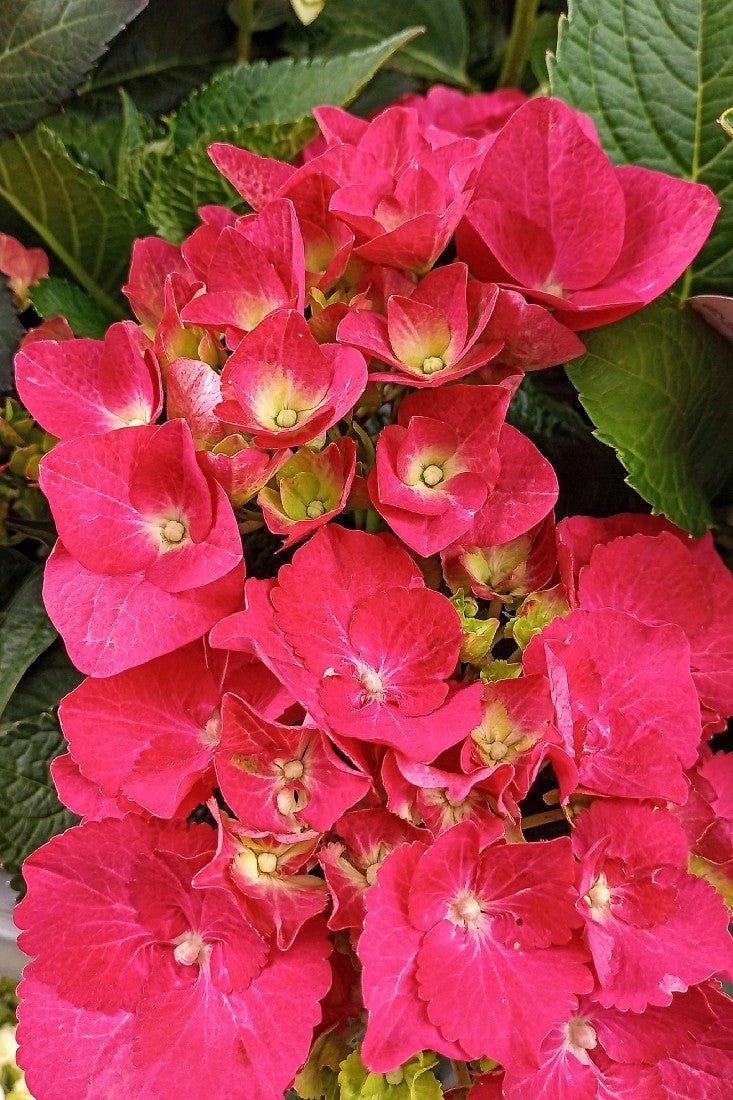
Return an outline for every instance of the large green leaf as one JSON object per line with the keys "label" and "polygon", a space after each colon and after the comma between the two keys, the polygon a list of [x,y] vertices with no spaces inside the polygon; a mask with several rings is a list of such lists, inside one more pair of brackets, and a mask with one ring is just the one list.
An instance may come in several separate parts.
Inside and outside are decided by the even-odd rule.
{"label": "large green leaf", "polygon": [[51,276],[40,281],[30,292],[31,303],[39,315],[45,319],[61,316],[67,320],[75,336],[102,339],[109,325],[116,319],[107,313],[77,285],[57,276]]}
{"label": "large green leaf", "polygon": [[469,43],[468,27],[461,0],[414,0],[401,4],[391,0],[333,0],[311,26],[292,35],[290,45],[297,51],[305,40],[318,52],[339,53],[379,41],[388,34],[398,32],[408,27],[423,26],[425,32],[391,60],[389,66],[427,79],[465,86],[470,82],[466,73]]}
{"label": "large green leaf", "polygon": [[553,93],[594,118],[604,147],[616,164],[638,164],[709,185],[717,194],[723,207],[710,238],[686,279],[685,293],[722,292],[733,278],[733,149],[716,120],[730,103],[733,76],[733,0],[569,0],[569,18],[561,20],[556,57],[549,62]]}
{"label": "large green leaf", "polygon": [[671,296],[665,296],[625,320],[583,334],[588,353],[566,369],[602,441],[615,448],[628,473],[628,483],[659,512],[698,537],[713,523],[711,504],[733,470],[733,380],[730,345],[691,308],[679,306]]}
{"label": "large green leaf", "polygon": [[12,367],[13,357],[24,330],[19,320],[13,304],[10,291],[4,284],[4,280],[0,279],[0,392],[10,390],[13,376]]}
{"label": "large green leaf", "polygon": [[0,725],[0,861],[12,877],[11,884],[21,892],[23,887],[20,867],[24,858],[56,833],[75,823],[77,818],[59,803],[49,772],[50,762],[66,748],[56,717],[56,708],[60,699],[80,682],[81,676],[72,666],[61,642],[57,641],[31,667],[10,700]]}
{"label": "large green leaf", "polygon": [[309,116],[313,108],[322,104],[349,105],[382,65],[418,35],[414,22],[390,37],[379,34],[377,44],[336,57],[305,60],[280,59],[271,63],[238,64],[224,69],[205,87],[191,96],[174,117],[174,141],[177,152],[184,149],[202,136],[228,127],[273,126],[299,122]]}
{"label": "large green leaf", "polygon": [[[37,566],[32,568],[22,580],[12,596],[0,612],[0,718],[3,713],[14,691],[24,674],[38,656],[46,650],[56,638],[57,634],[45,611],[42,600],[42,568]],[[0,568],[6,560],[6,552],[0,558]]]}
{"label": "large green leaf", "polygon": [[210,76],[215,67],[222,63],[234,41],[234,25],[227,15],[228,0],[152,0],[146,10],[116,39],[96,70],[86,90],[94,93],[123,86],[139,106],[155,113],[169,110]]}
{"label": "large green leaf", "polygon": [[69,95],[104,51],[112,38],[145,7],[148,0],[2,0],[0,10],[0,137],[28,128]]}
{"label": "large green leaf", "polygon": [[6,230],[26,241],[30,236],[44,245],[102,308],[113,315],[120,315],[118,292],[127,269],[133,240],[149,231],[147,221],[136,205],[100,179],[98,175],[74,162],[56,137],[42,125],[27,134],[0,143],[0,222]]}

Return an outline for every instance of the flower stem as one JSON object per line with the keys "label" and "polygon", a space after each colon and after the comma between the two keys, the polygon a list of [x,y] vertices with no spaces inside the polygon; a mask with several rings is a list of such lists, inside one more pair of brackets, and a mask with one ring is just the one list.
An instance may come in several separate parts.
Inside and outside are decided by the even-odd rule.
{"label": "flower stem", "polygon": [[565,814],[562,809],[555,809],[548,811],[539,813],[528,817],[522,820],[521,827],[523,831],[540,827],[546,824],[557,821],[566,820]]}
{"label": "flower stem", "polygon": [[236,0],[235,9],[236,20],[238,25],[237,44],[237,60],[241,62],[248,62],[250,58],[251,42],[254,19],[254,0]]}
{"label": "flower stem", "polygon": [[516,0],[510,33],[498,82],[498,87],[517,87],[521,78],[525,63],[527,50],[535,18],[539,4],[539,0]]}

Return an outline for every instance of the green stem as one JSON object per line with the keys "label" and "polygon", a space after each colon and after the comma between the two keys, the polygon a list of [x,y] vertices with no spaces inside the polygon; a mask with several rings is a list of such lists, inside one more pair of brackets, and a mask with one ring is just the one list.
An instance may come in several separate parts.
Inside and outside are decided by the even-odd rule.
{"label": "green stem", "polygon": [[236,20],[238,25],[237,44],[237,61],[247,63],[250,59],[251,43],[254,20],[254,0],[236,0],[235,9]]}
{"label": "green stem", "polygon": [[378,533],[382,528],[382,522],[381,517],[377,511],[370,508],[367,512],[365,523],[365,530],[369,533]]}
{"label": "green stem", "polygon": [[516,0],[510,34],[505,53],[497,87],[517,87],[521,78],[525,63],[527,50],[539,4],[539,0]]}

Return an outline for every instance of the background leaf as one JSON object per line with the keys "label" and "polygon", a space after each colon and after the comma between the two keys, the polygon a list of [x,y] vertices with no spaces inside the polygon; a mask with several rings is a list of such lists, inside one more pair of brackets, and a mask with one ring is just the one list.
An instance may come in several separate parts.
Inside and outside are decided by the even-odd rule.
{"label": "background leaf", "polygon": [[95,173],[76,164],[56,137],[46,127],[40,126],[29,133],[0,143],[0,222],[5,230],[18,237],[26,244],[39,243],[53,254],[96,302],[111,315],[121,315],[119,290],[127,270],[133,239],[150,231],[140,208],[101,180]]}
{"label": "background leaf", "polygon": [[24,331],[18,317],[12,301],[11,293],[2,277],[0,277],[0,392],[12,389],[13,371],[13,357],[18,346],[19,341]]}
{"label": "background leaf", "polygon": [[569,19],[561,19],[556,57],[548,62],[553,94],[594,117],[604,148],[615,164],[638,164],[709,185],[717,194],[723,206],[710,238],[685,281],[685,294],[724,290],[733,278],[733,149],[716,120],[729,104],[733,82],[733,0],[579,0],[569,0]]}
{"label": "background leaf", "polygon": [[654,509],[698,537],[713,523],[711,504],[733,471],[733,376],[729,343],[690,308],[681,308],[669,294],[620,322],[583,333],[588,353],[567,368],[568,375],[579,392],[581,403],[597,426],[595,434],[603,442],[615,448],[628,473],[628,482]]}
{"label": "background leaf", "polygon": [[77,285],[57,276],[51,276],[42,280],[34,287],[30,289],[30,300],[37,313],[44,319],[62,316],[66,318],[75,336],[102,339],[108,327],[116,319],[106,312]]}
{"label": "background leaf", "polygon": [[4,548],[0,554],[0,567],[10,569],[17,586],[0,613],[0,716],[1,718],[13,693],[25,673],[38,656],[46,650],[58,636],[46,613],[42,600],[42,590],[43,571],[41,566],[31,566],[20,579],[19,574],[18,555]]}
{"label": "background leaf", "polygon": [[414,22],[388,38],[382,30],[375,44],[337,57],[294,60],[287,58],[268,63],[240,64],[224,69],[207,86],[193,94],[177,113],[173,121],[174,143],[176,151],[184,149],[202,135],[228,127],[273,126],[297,122],[309,117],[313,108],[325,103],[346,106],[352,102],[380,67],[418,35]]}
{"label": "background leaf", "polygon": [[86,90],[98,97],[105,90],[123,87],[141,109],[155,113],[169,110],[211,75],[214,68],[225,60],[234,40],[235,28],[227,14],[228,0],[152,0],[144,12],[116,39],[98,67]]}
{"label": "background leaf", "polygon": [[147,0],[2,0],[0,7],[0,101],[2,108],[1,137],[27,128],[66,98],[86,74],[112,38],[145,7]]}
{"label": "background leaf", "polygon": [[159,144],[144,167],[151,190],[146,212],[156,233],[178,243],[199,223],[197,208],[205,203],[220,203],[242,212],[246,207],[238,193],[216,170],[206,151],[213,141],[229,142],[263,155],[290,161],[317,131],[311,108],[326,102],[344,106],[353,101],[380,66],[417,33],[414,29],[388,39],[375,46],[337,58],[294,61],[290,59],[233,66],[221,72],[209,85],[193,95],[170,121],[174,152]]}
{"label": "background leaf", "polygon": [[390,67],[430,80],[465,86],[470,83],[466,72],[469,44],[468,25],[460,0],[412,0],[404,5],[390,0],[333,0],[309,28],[299,28],[291,34],[288,43],[293,52],[301,52],[304,44],[313,52],[332,54],[363,47],[409,27],[422,26],[426,32],[389,61]]}

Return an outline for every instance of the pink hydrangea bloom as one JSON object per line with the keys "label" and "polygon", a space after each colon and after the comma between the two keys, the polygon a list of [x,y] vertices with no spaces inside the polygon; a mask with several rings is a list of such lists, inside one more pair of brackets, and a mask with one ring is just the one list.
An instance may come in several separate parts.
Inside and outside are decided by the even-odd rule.
{"label": "pink hydrangea bloom", "polygon": [[650,1005],[669,1006],[674,992],[683,991],[713,976],[730,976],[733,965],[733,943],[728,932],[728,917],[725,904],[711,885],[687,873],[687,841],[683,830],[668,811],[632,803],[598,800],[578,818],[573,834],[573,850],[582,864],[579,909],[586,923],[585,933],[600,983],[595,995],[600,1003],[623,1011],[642,1012]]}
{"label": "pink hydrangea bloom", "polygon": [[547,675],[555,709],[555,723],[578,776],[574,784],[571,773],[561,779],[564,799],[569,797],[576,783],[594,794],[684,803],[688,787],[683,771],[695,762],[702,733],[698,698],[689,671],[689,647],[681,631],[673,626],[651,627],[624,613],[604,609],[591,612],[575,611],[565,619],[556,618],[531,640],[524,654],[524,672]]}
{"label": "pink hydrangea bloom", "polygon": [[593,983],[584,952],[574,937],[579,918],[573,907],[573,872],[569,842],[565,839],[527,845],[493,845],[482,850],[477,829],[469,822],[451,828],[431,845],[404,845],[388,856],[367,899],[367,916],[358,951],[363,967],[363,993],[369,1016],[362,1052],[365,1063],[375,1072],[386,1072],[426,1046],[452,1058],[457,1045],[463,1060],[490,1056],[513,1068],[534,1064],[545,1032],[577,1007],[576,994],[589,992]]}
{"label": "pink hydrangea bloom", "polygon": [[204,475],[197,463],[191,434],[183,421],[175,420],[158,427],[130,427],[100,436],[83,437],[57,445],[41,464],[41,484],[55,516],[60,540],[47,565],[44,586],[46,609],[65,640],[76,666],[86,673],[110,675],[162,655],[200,636],[239,602],[243,572],[241,541],[233,511],[222,489]]}
{"label": "pink hydrangea bloom", "polygon": [[149,424],[156,420],[162,410],[163,396],[160,372],[149,341],[140,328],[131,322],[120,322],[109,327],[104,340],[76,339],[34,341],[30,346],[24,345],[15,358],[15,379],[19,396],[33,416],[45,430],[61,439],[67,440],[90,433],[102,433],[136,424]]}
{"label": "pink hydrangea bloom", "polygon": [[123,796],[161,818],[180,814],[180,806],[194,787],[198,788],[199,803],[210,796],[214,782],[213,763],[215,751],[221,737],[221,703],[224,692],[234,691],[251,702],[263,714],[277,718],[289,705],[290,697],[265,666],[251,655],[212,651],[200,640],[147,663],[104,679],[88,679],[61,701],[60,720],[73,757],[84,776],[109,797]]}
{"label": "pink hydrangea bloom", "polygon": [[164,293],[166,278],[174,273],[179,274],[192,285],[195,281],[178,247],[157,237],[152,236],[136,240],[133,245],[131,264],[127,284],[121,288],[127,298],[134,313],[151,339],[162,318],[165,306]]}
{"label": "pink hydrangea bloom", "polygon": [[351,309],[338,326],[338,340],[355,347],[392,368],[389,372],[381,368],[369,373],[372,381],[392,381],[420,388],[433,388],[462,377],[484,365],[501,351],[502,339],[491,339],[491,316],[498,294],[498,287],[468,280],[466,265],[458,263],[434,269],[424,276],[410,296],[392,294],[388,299],[386,317],[367,309]]}
{"label": "pink hydrangea bloom", "polygon": [[367,369],[363,356],[355,349],[335,344],[317,344],[302,314],[289,310],[278,310],[267,317],[241,341],[227,363],[222,376],[223,401],[216,410],[220,418],[253,435],[255,445],[282,449],[310,442],[333,425],[353,407],[367,384]]}
{"label": "pink hydrangea bloom", "polygon": [[468,528],[496,481],[499,471],[498,439],[511,394],[503,387],[456,385],[447,390],[433,393],[427,391],[406,397],[400,406],[397,423],[382,429],[377,447],[375,468],[367,481],[373,504],[403,541],[418,553],[426,557],[446,547]]}
{"label": "pink hydrangea bloom", "polygon": [[40,248],[27,249],[16,238],[4,233],[0,233],[0,272],[7,277],[7,284],[14,297],[16,303],[20,309],[25,309],[29,306],[28,289],[49,275],[49,262],[47,254]]}
{"label": "pink hydrangea bloom", "polygon": [[[318,722],[343,742],[354,739],[396,746],[412,757],[429,761],[450,744],[457,743],[480,719],[480,685],[462,686],[449,682],[460,652],[461,630],[458,615],[445,597],[427,589],[414,563],[394,540],[329,526],[318,533],[294,554],[292,564],[281,567],[276,583],[250,582],[247,592],[247,610],[217,625],[211,636],[212,644],[232,648],[253,641],[257,653]],[[394,615],[395,605],[402,609],[399,618]]]}
{"label": "pink hydrangea bloom", "polygon": [[720,206],[712,192],[704,186],[636,166],[614,167],[574,110],[555,99],[539,98],[528,101],[511,116],[486,153],[463,229],[457,235],[459,254],[476,277],[516,286],[554,307],[558,319],[576,330],[610,322],[642,307],[666,290],[692,261],[707,237]]}
{"label": "pink hydrangea bloom", "polygon": [[[98,1045],[86,1041],[73,1048],[74,1068],[69,1067],[69,1046],[76,1032],[98,1036],[116,1077],[131,1087],[144,1079],[144,1094],[155,1100],[191,1100],[200,1094],[201,1079],[220,1096],[234,1091],[257,1100],[279,1100],[306,1056],[320,1012],[318,1001],[329,988],[328,946],[317,923],[308,924],[286,952],[276,949],[246,920],[232,892],[219,888],[192,888],[192,878],[212,857],[214,834],[207,826],[146,822],[136,814],[120,820],[85,824],[53,839],[25,863],[28,893],[16,912],[23,947],[34,960],[27,970],[20,1030],[20,1058],[37,1100],[52,1100],[64,1079],[74,1082],[78,1100],[100,1100],[104,1094],[94,1076],[100,1065]],[[41,1043],[28,1043],[28,1036],[40,1027],[45,1037]],[[299,990],[297,1014],[292,1012],[294,985]],[[53,1028],[43,1026],[52,1010],[56,1013]]]}
{"label": "pink hydrangea bloom", "polygon": [[319,452],[303,447],[278,469],[276,476],[277,488],[263,488],[257,497],[267,528],[275,534],[287,536],[283,548],[293,545],[326,524],[344,509],[354,482],[356,466],[356,446],[350,438],[342,437]]}

